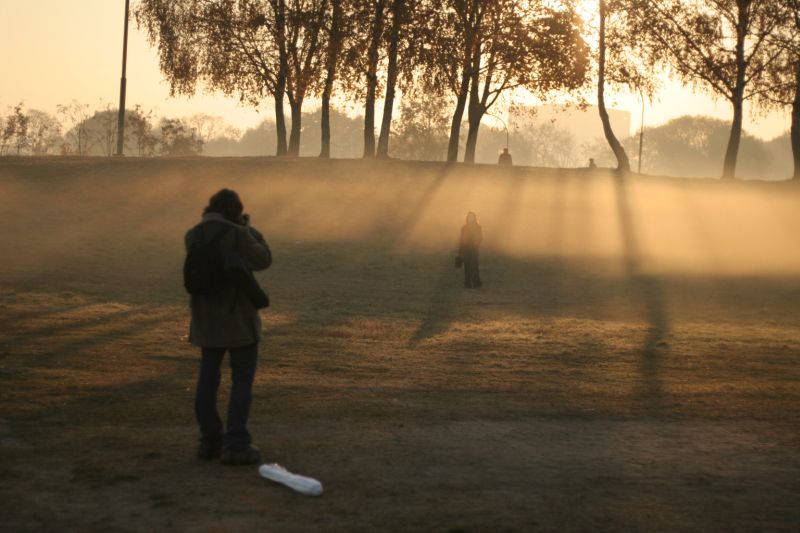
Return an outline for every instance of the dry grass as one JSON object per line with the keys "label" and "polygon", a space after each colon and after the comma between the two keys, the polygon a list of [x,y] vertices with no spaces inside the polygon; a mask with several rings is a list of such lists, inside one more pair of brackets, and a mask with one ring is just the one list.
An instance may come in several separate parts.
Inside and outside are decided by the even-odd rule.
{"label": "dry grass", "polygon": [[[0,511],[8,530],[327,530],[346,531],[715,530],[795,530],[800,519],[796,503],[800,490],[800,240],[800,188],[791,184],[692,182],[646,177],[624,186],[602,173],[342,161],[252,159],[142,160],[10,160],[0,161],[1,248],[7,252],[0,266],[0,462]],[[271,291],[251,428],[266,457],[321,478],[327,491],[320,500],[305,499],[258,478],[253,468],[233,469],[195,462],[192,404],[197,354],[185,341],[187,315],[180,281],[181,239],[211,192],[224,185],[235,187],[273,247],[277,263],[262,278]],[[464,291],[452,263],[454,237],[468,208],[477,210],[487,237],[482,259],[484,290]]]}

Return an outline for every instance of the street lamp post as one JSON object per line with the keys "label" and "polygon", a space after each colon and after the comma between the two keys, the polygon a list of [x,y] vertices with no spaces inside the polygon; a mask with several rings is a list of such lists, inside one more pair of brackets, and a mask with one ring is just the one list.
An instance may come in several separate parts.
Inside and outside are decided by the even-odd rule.
{"label": "street lamp post", "polygon": [[508,149],[509,145],[509,130],[504,120],[502,119],[498,116],[492,114],[486,113],[486,116],[492,117],[501,122],[501,123],[504,127],[506,134],[506,143],[505,148]]}
{"label": "street lamp post", "polygon": [[642,168],[642,153],[644,130],[644,125],[645,103],[645,99],[643,91],[640,91],[641,98],[642,102],[642,106],[640,128],[639,142],[638,165],[638,173],[641,174]]}
{"label": "street lamp post", "polygon": [[115,156],[123,156],[124,144],[125,110],[126,88],[126,74],[127,52],[128,33],[129,11],[129,0],[125,0],[124,33],[123,44],[122,71],[120,83],[120,97],[118,114],[117,150]]}

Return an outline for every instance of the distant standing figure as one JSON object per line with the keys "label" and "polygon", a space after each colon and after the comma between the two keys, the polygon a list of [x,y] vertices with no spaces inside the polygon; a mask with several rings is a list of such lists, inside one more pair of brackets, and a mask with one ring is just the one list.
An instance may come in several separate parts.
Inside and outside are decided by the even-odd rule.
{"label": "distant standing figure", "polygon": [[596,169],[597,167],[594,158],[590,158],[588,168],[591,169]]}
{"label": "distant standing figure", "polygon": [[461,230],[459,251],[459,255],[463,262],[465,280],[464,284],[465,288],[480,288],[482,285],[479,273],[479,248],[483,239],[482,229],[478,222],[475,212],[468,212],[466,219],[466,223]]}
{"label": "distant standing figure", "polygon": [[509,166],[513,164],[511,155],[508,150],[508,148],[504,148],[502,153],[498,156],[498,165]]}
{"label": "distant standing figure", "polygon": [[[206,460],[220,458],[224,464],[257,464],[260,460],[259,450],[253,446],[247,424],[252,398],[252,386],[255,374],[261,330],[261,323],[258,311],[247,297],[232,283],[222,278],[212,292],[191,294],[191,318],[189,341],[201,349],[201,361],[195,401],[195,411],[201,434],[198,458]],[[223,188],[211,197],[203,213],[201,222],[188,231],[184,239],[187,252],[195,246],[215,247],[219,254],[238,253],[250,270],[265,270],[272,262],[271,252],[261,233],[250,226],[248,215],[243,214],[243,206],[237,192]],[[226,352],[229,352],[232,384],[225,428],[217,410],[217,394],[221,376],[221,363]]]}

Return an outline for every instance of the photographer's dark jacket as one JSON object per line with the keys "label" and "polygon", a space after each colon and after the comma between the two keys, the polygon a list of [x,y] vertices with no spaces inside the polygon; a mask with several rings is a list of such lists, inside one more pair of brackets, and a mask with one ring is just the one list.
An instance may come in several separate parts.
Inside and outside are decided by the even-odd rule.
{"label": "photographer's dark jacket", "polygon": [[[261,337],[261,322],[259,314],[244,294],[241,293],[231,284],[212,296],[191,295],[191,319],[189,339],[192,344],[203,347],[237,347],[252,344],[259,341]],[[246,261],[249,267],[254,271],[263,270],[269,267],[272,261],[271,252],[261,233],[251,227],[233,223],[217,213],[208,213],[203,216],[201,223],[189,230],[184,238],[187,252],[195,243],[210,239],[220,231],[230,228],[220,241],[219,245],[222,252],[236,250]]]}

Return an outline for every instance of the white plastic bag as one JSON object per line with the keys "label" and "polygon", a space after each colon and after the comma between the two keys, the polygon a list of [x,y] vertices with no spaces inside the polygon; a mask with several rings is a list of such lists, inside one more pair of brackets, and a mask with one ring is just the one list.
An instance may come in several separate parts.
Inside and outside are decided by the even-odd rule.
{"label": "white plastic bag", "polygon": [[277,463],[264,464],[259,467],[259,474],[263,477],[272,481],[280,483],[292,489],[305,495],[317,496],[322,494],[323,490],[322,484],[317,480],[309,477],[293,474]]}

